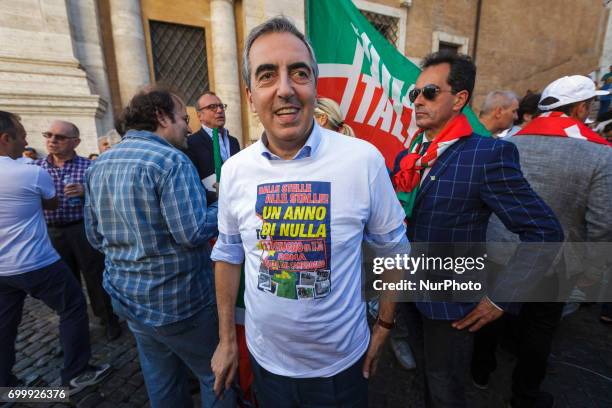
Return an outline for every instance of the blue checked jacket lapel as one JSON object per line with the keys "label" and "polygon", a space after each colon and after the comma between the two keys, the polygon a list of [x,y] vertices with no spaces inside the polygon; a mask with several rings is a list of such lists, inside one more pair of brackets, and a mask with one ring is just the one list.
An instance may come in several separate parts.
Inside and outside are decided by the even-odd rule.
{"label": "blue checked jacket lapel", "polygon": [[469,139],[469,137],[461,138],[461,139],[448,148],[436,161],[420,187],[419,191],[415,200],[415,207],[419,205],[420,202],[427,193],[427,192],[437,181],[440,174],[452,163],[453,163],[456,157],[459,153],[465,141]]}

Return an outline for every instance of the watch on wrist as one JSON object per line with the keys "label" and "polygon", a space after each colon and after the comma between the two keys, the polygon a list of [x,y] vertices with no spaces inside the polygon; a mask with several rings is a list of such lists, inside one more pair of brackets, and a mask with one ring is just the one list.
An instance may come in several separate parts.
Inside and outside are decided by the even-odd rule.
{"label": "watch on wrist", "polygon": [[376,321],[376,324],[388,330],[393,330],[391,329],[395,328],[395,321],[391,322],[389,322],[382,320],[379,316]]}

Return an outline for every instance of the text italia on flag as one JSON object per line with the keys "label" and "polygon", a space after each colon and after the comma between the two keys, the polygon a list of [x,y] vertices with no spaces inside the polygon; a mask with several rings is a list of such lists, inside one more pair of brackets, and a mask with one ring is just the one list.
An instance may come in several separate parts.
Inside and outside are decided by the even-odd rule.
{"label": "text italia on flag", "polygon": [[[338,103],[344,116],[344,121],[354,129],[357,137],[367,140],[378,148],[385,158],[387,167],[392,168],[394,159],[400,151],[407,148],[417,129],[412,113],[413,109],[408,97],[409,91],[413,88],[420,71],[416,65],[403,55],[371,25],[350,0],[323,1],[309,0],[307,6],[307,32],[314,49],[319,68],[318,96],[330,98]],[[470,109],[466,108],[464,112],[475,132],[484,135],[489,134]]]}

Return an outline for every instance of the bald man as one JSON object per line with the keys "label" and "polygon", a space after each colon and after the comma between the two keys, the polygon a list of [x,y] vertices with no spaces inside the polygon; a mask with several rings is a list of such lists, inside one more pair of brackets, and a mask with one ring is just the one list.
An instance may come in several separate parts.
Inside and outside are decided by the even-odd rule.
{"label": "bald man", "polygon": [[106,327],[107,338],[112,341],[120,336],[121,331],[117,318],[114,314],[109,296],[102,286],[102,276],[104,269],[104,256],[90,245],[86,237],[83,221],[83,209],[84,199],[83,176],[92,161],[77,155],[75,150],[80,142],[80,133],[78,127],[70,122],[55,120],[42,135],[46,140],[47,158],[36,160],[35,164],[47,170],[51,176],[59,199],[59,207],[55,210],[45,210],[44,214],[52,244],[80,283],[82,273],[85,281],[93,312]]}
{"label": "bald man", "polygon": [[517,114],[519,103],[517,95],[511,91],[491,91],[485,98],[478,118],[491,134],[495,137],[502,131],[510,128],[518,118]]}

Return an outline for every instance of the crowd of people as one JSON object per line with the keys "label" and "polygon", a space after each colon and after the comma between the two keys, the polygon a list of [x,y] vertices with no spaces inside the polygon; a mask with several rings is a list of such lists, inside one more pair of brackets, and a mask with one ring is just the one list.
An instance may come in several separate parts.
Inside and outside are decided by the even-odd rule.
{"label": "crowd of people", "polygon": [[[119,119],[118,132],[100,139],[100,157],[81,158],[75,151],[81,139],[76,125],[57,119],[43,132],[48,155],[43,159],[27,148],[26,133],[16,113],[0,111],[0,165],[5,179],[0,188],[0,386],[16,386],[20,380],[14,376],[15,342],[26,295],[42,300],[60,316],[60,340],[65,356],[60,382],[75,394],[110,375],[110,365],[91,366],[87,306],[81,284],[83,279],[92,308],[111,342],[121,335],[120,319],[124,319],[136,342],[151,407],[191,407],[189,375],[197,377],[203,406],[236,406],[251,397],[262,407],[325,406],[368,406],[368,383],[388,337],[403,368],[424,370],[427,407],[470,407],[466,388],[472,384],[485,389],[496,366],[495,352],[507,316],[512,316],[518,332],[511,407],[553,407],[553,396],[541,391],[554,333],[561,320],[567,288],[580,282],[600,282],[610,266],[563,251],[560,242],[612,242],[612,144],[585,124],[595,98],[609,94],[582,75],[564,77],[520,99],[512,91],[494,91],[486,96],[478,119],[494,137],[476,135],[463,112],[473,95],[477,69],[468,56],[441,51],[427,56],[409,97],[419,131],[389,170],[377,148],[355,136],[335,101],[316,97],[318,68],[313,50],[304,35],[288,20],[278,16],[253,29],[246,39],[242,71],[250,110],[257,115],[265,131],[257,142],[244,149],[225,127],[225,105],[217,94],[207,91],[197,99],[198,132],[191,133],[185,102],[176,93],[153,85],[135,94]],[[488,261],[487,293],[477,301],[425,300],[401,303],[385,291],[370,307],[375,323],[368,324],[361,279],[363,240],[379,257],[410,253],[412,247],[462,246],[462,256],[477,256],[487,242],[518,241],[515,252]],[[239,353],[236,328],[238,296],[244,296],[244,321],[254,393],[246,396],[237,384]],[[521,303],[533,291],[553,292],[560,300]],[[531,243],[558,243],[554,250],[535,250]],[[602,323],[612,323],[610,304],[602,307]],[[417,365],[410,349],[417,348],[424,361]]]}

